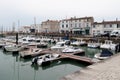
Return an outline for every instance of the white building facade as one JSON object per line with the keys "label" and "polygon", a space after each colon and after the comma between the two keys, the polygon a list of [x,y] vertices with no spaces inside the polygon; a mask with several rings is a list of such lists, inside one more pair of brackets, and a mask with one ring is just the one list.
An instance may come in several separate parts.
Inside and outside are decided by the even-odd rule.
{"label": "white building facade", "polygon": [[85,17],[79,18],[73,17],[75,18],[65,19],[60,21],[60,33],[70,33],[84,35],[89,35],[90,34],[92,30],[91,29],[93,25],[94,20],[93,17]]}
{"label": "white building facade", "polygon": [[109,33],[113,31],[114,30],[120,30],[120,21],[105,21],[101,22],[97,23],[99,22],[95,22],[92,28],[92,34],[95,35],[93,34],[105,33]]}

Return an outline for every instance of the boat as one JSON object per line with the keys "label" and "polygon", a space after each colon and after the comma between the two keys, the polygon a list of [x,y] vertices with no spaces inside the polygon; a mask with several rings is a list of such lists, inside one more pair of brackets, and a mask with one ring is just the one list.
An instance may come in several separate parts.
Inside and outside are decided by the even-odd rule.
{"label": "boat", "polygon": [[41,43],[37,44],[37,48],[47,48],[48,46],[48,44],[44,42],[39,42]]}
{"label": "boat", "polygon": [[83,41],[83,39],[80,39],[80,46],[82,46],[87,45],[86,41]]}
{"label": "boat", "polygon": [[80,42],[79,41],[75,41],[71,43],[71,45],[76,46],[80,46]]}
{"label": "boat", "polygon": [[45,65],[49,63],[59,57],[61,56],[58,54],[52,53],[54,54],[47,54],[36,57],[32,59],[32,64],[36,64],[40,66],[41,65]]}
{"label": "boat", "polygon": [[87,46],[87,47],[92,48],[99,48],[100,47],[100,43],[90,42],[89,42]]}
{"label": "boat", "polygon": [[11,44],[7,44],[3,47],[4,51],[15,52],[22,50],[28,46],[24,45],[21,45]]}
{"label": "boat", "polygon": [[31,43],[36,40],[34,39],[36,38],[32,37],[26,36],[28,37],[24,37],[21,39],[19,39],[19,42],[24,45],[32,45],[29,43]]}
{"label": "boat", "polygon": [[75,41],[71,43],[71,45],[76,46],[83,46],[88,44],[84,41],[83,40],[83,39],[78,40],[80,41]]}
{"label": "boat", "polygon": [[62,50],[63,53],[70,53],[79,52],[83,52],[85,50],[75,47],[68,47]]}
{"label": "boat", "polygon": [[68,47],[65,43],[65,42],[60,41],[62,42],[57,42],[56,45],[51,47],[51,50],[62,49],[64,49]]}
{"label": "boat", "polygon": [[0,48],[4,47],[6,44],[6,42],[2,41],[0,41]]}
{"label": "boat", "polygon": [[113,53],[107,49],[103,49],[101,53],[98,53],[93,56],[96,58],[102,60],[106,59],[113,55]]}
{"label": "boat", "polygon": [[100,48],[106,49],[115,50],[116,44],[115,44],[110,40],[105,40],[105,43],[100,46]]}
{"label": "boat", "polygon": [[56,44],[57,40],[58,39],[52,39],[48,41],[50,42],[48,43],[51,43]]}

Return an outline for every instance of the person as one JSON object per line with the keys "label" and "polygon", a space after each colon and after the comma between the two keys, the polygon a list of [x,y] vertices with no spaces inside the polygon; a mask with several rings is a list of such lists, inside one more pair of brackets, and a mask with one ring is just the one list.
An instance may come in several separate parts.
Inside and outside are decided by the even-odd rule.
{"label": "person", "polygon": [[120,43],[119,41],[118,48],[118,52],[120,52]]}
{"label": "person", "polygon": [[120,52],[120,43],[118,43],[115,47],[115,52]]}

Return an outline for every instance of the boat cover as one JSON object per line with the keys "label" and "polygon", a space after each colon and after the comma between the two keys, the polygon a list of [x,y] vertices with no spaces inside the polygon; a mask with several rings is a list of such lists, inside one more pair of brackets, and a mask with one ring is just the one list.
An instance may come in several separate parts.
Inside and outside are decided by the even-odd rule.
{"label": "boat cover", "polygon": [[112,52],[107,49],[103,49],[100,55],[100,57],[105,57],[112,56],[114,54]]}

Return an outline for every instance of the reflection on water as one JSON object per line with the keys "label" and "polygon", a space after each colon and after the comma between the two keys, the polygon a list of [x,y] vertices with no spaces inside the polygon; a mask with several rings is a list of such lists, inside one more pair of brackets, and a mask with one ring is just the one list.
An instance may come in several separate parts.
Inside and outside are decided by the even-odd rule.
{"label": "reflection on water", "polygon": [[85,50],[85,55],[88,57],[93,58],[95,54],[100,52],[102,50],[98,49],[92,48],[80,47],[81,48]]}
{"label": "reflection on water", "polygon": [[[1,48],[0,53],[0,80],[57,80],[62,77],[66,75],[81,69],[82,68],[86,67],[88,65],[72,60],[61,60],[53,61],[50,65],[44,66],[43,67],[35,65],[31,65],[31,60],[33,59],[26,59],[20,58],[19,54],[13,54],[10,52],[3,52]],[[97,52],[99,52],[99,50],[87,48],[86,47],[82,47],[85,51],[86,52],[86,56],[93,57],[93,55]]]}

